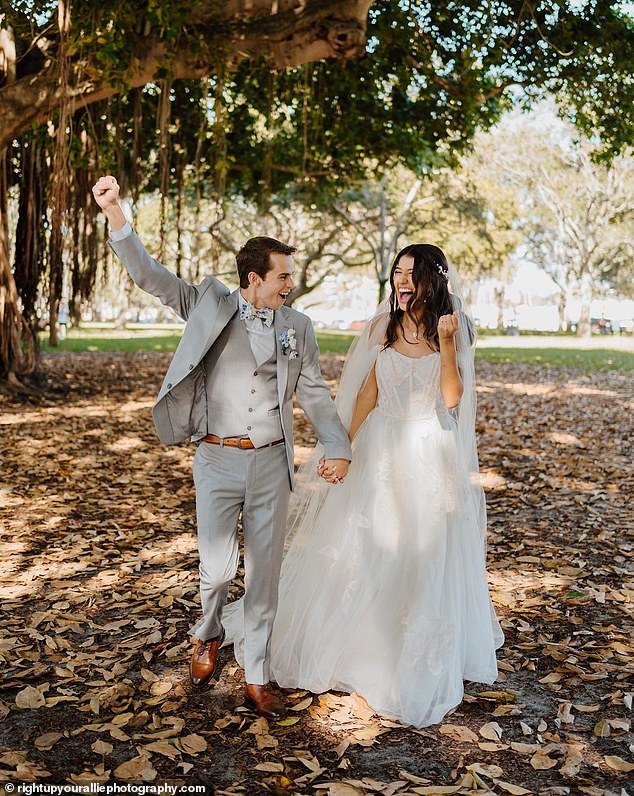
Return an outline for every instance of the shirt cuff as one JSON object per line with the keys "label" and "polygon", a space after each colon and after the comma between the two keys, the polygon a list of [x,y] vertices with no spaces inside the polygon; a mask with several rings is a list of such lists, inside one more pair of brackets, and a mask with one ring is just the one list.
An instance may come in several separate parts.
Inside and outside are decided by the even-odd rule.
{"label": "shirt cuff", "polygon": [[126,222],[123,227],[118,230],[110,230],[110,239],[116,242],[124,239],[129,236],[132,232],[132,228],[129,222]]}

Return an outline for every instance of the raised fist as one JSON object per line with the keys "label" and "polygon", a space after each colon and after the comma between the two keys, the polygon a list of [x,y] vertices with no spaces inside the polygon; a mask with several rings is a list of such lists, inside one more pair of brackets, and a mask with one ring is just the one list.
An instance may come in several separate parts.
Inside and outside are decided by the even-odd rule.
{"label": "raised fist", "polygon": [[93,195],[97,203],[103,211],[111,206],[116,206],[118,203],[120,188],[115,178],[111,176],[99,177],[99,179],[92,189]]}
{"label": "raised fist", "polygon": [[441,316],[438,321],[438,331],[439,339],[448,341],[452,339],[458,330],[459,323],[458,318],[458,312],[453,312],[455,313]]}

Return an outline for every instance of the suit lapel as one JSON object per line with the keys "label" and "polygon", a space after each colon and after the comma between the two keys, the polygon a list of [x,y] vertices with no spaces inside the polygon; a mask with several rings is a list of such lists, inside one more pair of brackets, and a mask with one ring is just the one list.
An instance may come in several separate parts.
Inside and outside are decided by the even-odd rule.
{"label": "suit lapel", "polygon": [[209,349],[229,322],[238,309],[238,295],[239,289],[236,290],[220,298],[218,302],[216,316],[199,358],[199,362],[203,359]]}
{"label": "suit lapel", "polygon": [[280,410],[284,402],[284,398],[286,390],[288,374],[289,355],[282,352],[282,344],[280,338],[291,327],[283,307],[275,312],[274,326],[275,332],[278,394]]}

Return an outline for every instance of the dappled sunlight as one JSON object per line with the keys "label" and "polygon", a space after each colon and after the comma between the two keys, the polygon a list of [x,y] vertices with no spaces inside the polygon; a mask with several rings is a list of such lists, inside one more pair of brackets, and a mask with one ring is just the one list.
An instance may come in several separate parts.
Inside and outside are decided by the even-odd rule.
{"label": "dappled sunlight", "polygon": [[[41,560],[35,562],[19,570],[19,579],[15,582],[0,586],[0,598],[7,600],[17,600],[23,598],[31,599],[37,597],[45,596],[47,592],[46,581],[73,577],[82,574],[87,568],[86,562],[80,561],[65,561],[61,558],[48,559],[43,555]],[[7,567],[9,577],[15,577],[17,573],[12,572],[10,567]]]}
{"label": "dappled sunlight", "polygon": [[118,439],[116,442],[105,445],[105,449],[113,452],[120,453],[129,452],[129,451],[147,447],[147,442],[139,437],[125,437]]}
{"label": "dappled sunlight", "polygon": [[152,548],[142,550],[138,556],[138,560],[143,562],[148,561],[154,564],[162,564],[177,565],[185,553],[194,553],[197,549],[197,544],[195,534],[188,533],[179,535],[154,545]]}
{"label": "dappled sunlight", "polygon": [[489,571],[488,579],[490,584],[492,599],[495,604],[509,608],[518,607],[523,612],[531,607],[531,592],[537,592],[535,606],[540,606],[548,593],[558,593],[575,583],[575,577],[568,575],[555,573],[541,569],[531,569],[523,571],[510,569],[500,570],[494,569]]}
{"label": "dappled sunlight", "polygon": [[494,470],[490,468],[485,469],[480,469],[479,475],[472,479],[477,483],[478,483],[486,490],[493,490],[505,487],[507,483],[506,479]]}
{"label": "dappled sunlight", "polygon": [[543,396],[550,395],[560,390],[560,386],[553,383],[498,382],[494,381],[486,381],[486,389],[479,386],[478,391],[483,391],[494,392],[502,388],[511,392],[529,396]]}
{"label": "dappled sunlight", "polygon": [[568,382],[564,388],[565,392],[570,395],[601,396],[612,398],[619,396],[619,393],[613,390],[608,390],[594,387],[590,387],[579,385],[574,382]]}
{"label": "dappled sunlight", "polygon": [[[192,732],[202,721],[212,755],[228,740],[243,743],[244,734],[257,725],[261,744],[292,743],[286,754],[311,773],[324,763],[297,748],[296,738],[312,738],[347,760],[371,747],[389,755],[392,743],[412,743],[412,755],[421,756],[428,749],[467,751],[507,768],[505,753],[524,756],[522,765],[562,763],[573,744],[589,756],[598,743],[622,744],[624,684],[632,654],[628,635],[634,591],[627,579],[627,554],[623,539],[629,511],[617,492],[630,466],[625,430],[628,389],[623,380],[558,382],[556,370],[547,382],[531,381],[532,367],[480,365],[479,426],[480,482],[487,492],[487,563],[491,597],[507,638],[498,653],[499,675],[494,684],[466,683],[464,701],[439,725],[417,732],[380,717],[357,695],[286,691],[294,724],[260,723],[242,705],[243,674],[228,648],[223,650],[219,685],[202,693],[190,689],[187,670],[191,646],[188,630],[200,614],[194,492],[191,473],[192,445],[166,447],[158,441],[151,422],[158,359],[149,368],[135,370],[135,379],[125,382],[115,366],[99,384],[104,393],[37,408],[8,407],[4,412],[2,461],[0,591],[6,616],[0,636],[0,659],[13,678],[3,698],[7,705],[29,684],[42,689],[47,729],[78,728],[88,744],[123,734],[141,744],[141,725],[132,725],[145,713],[154,717],[146,741],[192,717]],[[300,411],[295,413],[298,463],[310,455],[313,430]],[[5,720],[7,730],[21,732],[28,711],[12,707]],[[592,728],[606,714],[612,737],[596,737]],[[232,598],[243,589],[243,568],[230,586]],[[606,401],[599,392],[572,390],[593,387],[616,395]],[[473,732],[469,748],[454,739]],[[410,785],[423,792],[428,786],[414,779]],[[174,749],[168,734],[165,750]]]}
{"label": "dappled sunlight", "polygon": [[24,504],[24,498],[11,492],[8,488],[0,488],[0,509],[20,506]]}
{"label": "dappled sunlight", "polygon": [[[583,480],[570,475],[565,477],[553,477],[551,480],[551,486],[555,488],[579,493],[589,495],[595,495],[597,488],[596,481]],[[614,493],[618,492],[618,487],[616,483],[608,483],[605,488]]]}
{"label": "dappled sunlight", "polygon": [[16,425],[49,423],[74,418],[79,418],[83,420],[87,418],[106,418],[131,419],[135,413],[146,411],[154,405],[153,400],[133,401],[127,401],[122,404],[112,401],[102,401],[98,404],[84,399],[75,404],[65,403],[60,406],[37,408],[25,408],[17,412],[5,412],[0,415],[0,427]]}
{"label": "dappled sunlight", "polygon": [[583,447],[584,443],[579,438],[572,434],[562,432],[554,431],[547,434],[548,439],[549,439],[557,444],[567,446],[579,446]]}

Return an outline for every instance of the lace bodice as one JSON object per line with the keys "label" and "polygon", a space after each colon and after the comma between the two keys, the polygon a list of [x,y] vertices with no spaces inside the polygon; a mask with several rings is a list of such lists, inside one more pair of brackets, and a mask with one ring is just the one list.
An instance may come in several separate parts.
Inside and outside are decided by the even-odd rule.
{"label": "lace bodice", "polygon": [[440,393],[440,357],[437,352],[417,358],[413,358],[400,353],[391,347],[380,351],[377,359],[376,370],[378,389],[377,409],[387,415],[405,419],[428,418],[444,407]]}

